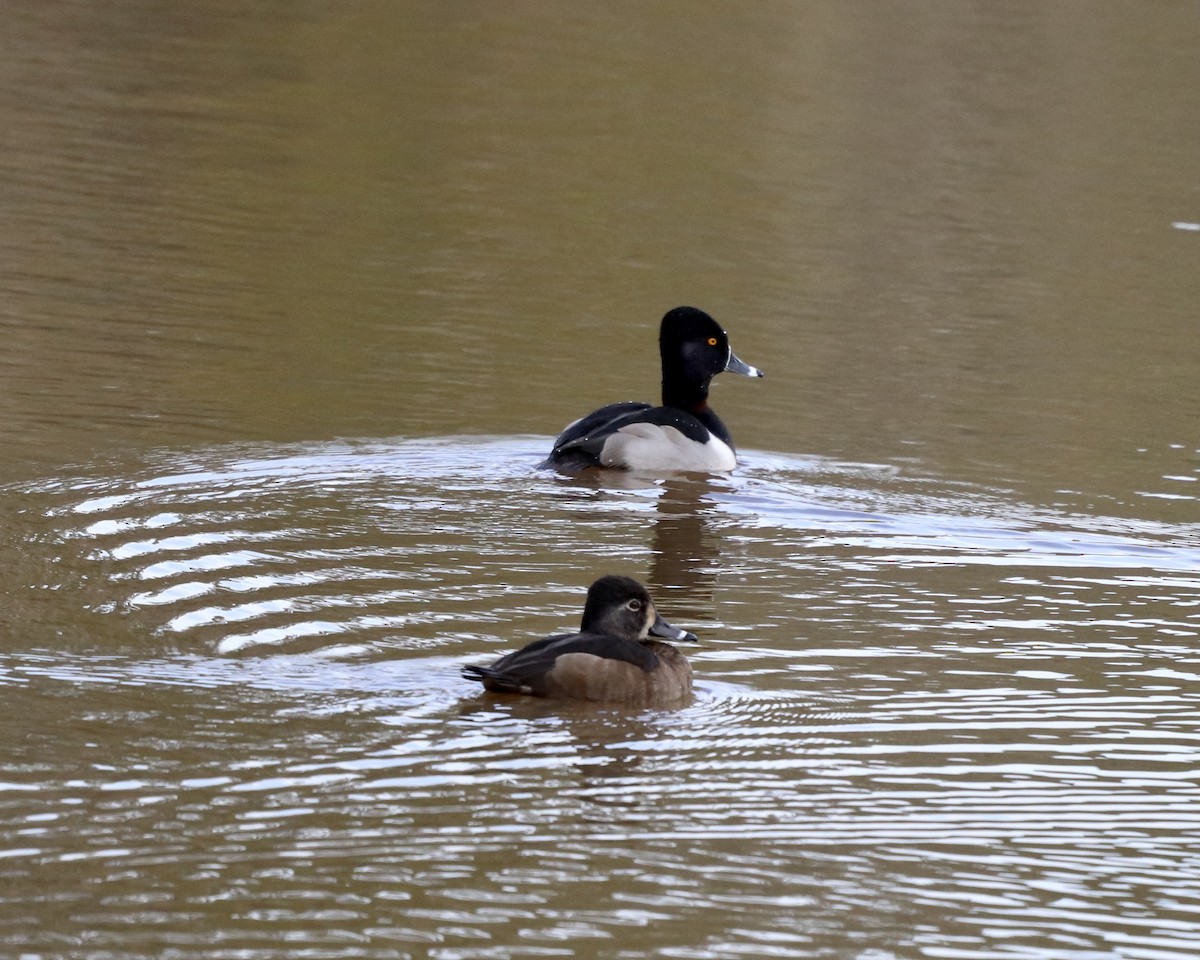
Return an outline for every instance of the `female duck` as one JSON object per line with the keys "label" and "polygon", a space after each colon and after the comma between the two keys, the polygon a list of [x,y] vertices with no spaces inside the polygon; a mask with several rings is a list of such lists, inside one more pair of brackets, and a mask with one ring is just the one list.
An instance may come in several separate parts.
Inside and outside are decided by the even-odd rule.
{"label": "female duck", "polygon": [[741,361],[731,350],[726,333],[709,314],[692,307],[677,307],[663,316],[659,341],[662,366],[662,405],[656,407],[644,402],[624,402],[608,405],[568,425],[555,441],[551,453],[541,466],[572,473],[591,467],[610,467],[646,471],[730,472],[737,464],[731,434],[707,402],[711,378],[724,371],[762,378],[762,371]]}
{"label": "female duck", "polygon": [[682,641],[697,641],[695,635],[671,626],[658,614],[646,589],[637,581],[625,576],[605,576],[593,583],[588,592],[579,633],[548,636],[503,657],[487,667],[467,666],[462,669],[464,678],[482,682],[486,691],[554,698],[644,705],[670,703],[691,693],[692,669],[686,658],[672,645],[651,639],[651,635]]}

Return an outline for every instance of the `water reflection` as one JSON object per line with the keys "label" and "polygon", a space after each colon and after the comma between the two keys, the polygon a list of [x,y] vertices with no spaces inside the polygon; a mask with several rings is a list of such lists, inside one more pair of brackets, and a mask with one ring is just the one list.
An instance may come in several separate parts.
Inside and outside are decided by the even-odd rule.
{"label": "water reflection", "polygon": [[[7,783],[0,783],[0,874],[6,916],[37,916],[49,899],[106,898],[65,925],[113,948],[147,925],[198,943],[215,924],[248,956],[273,950],[256,925],[277,923],[331,945],[374,929],[403,944],[437,944],[466,956],[504,944],[614,943],[636,930],[639,950],[698,956],[773,950],[839,956],[849,942],[868,950],[935,950],[954,938],[964,956],[988,956],[982,929],[1011,930],[1013,942],[1052,952],[1130,936],[1112,909],[1137,894],[1159,901],[1152,938],[1166,952],[1185,950],[1187,909],[1170,905],[1182,878],[1200,875],[1191,847],[1195,639],[1200,633],[1200,540],[1190,528],[1029,508],[988,492],[888,468],[750,451],[733,477],[567,482],[532,469],[545,439],[499,437],[223,449],[151,459],[126,475],[91,474],[22,487],[21,566],[59,584],[56,599],[91,611],[51,645],[0,654],[0,727],[41,731],[10,745]],[[692,700],[654,711],[485,696],[457,676],[460,665],[575,624],[586,583],[611,569],[643,576],[668,615],[700,635]],[[120,752],[102,747],[112,729],[124,730]],[[145,889],[176,890],[171,899],[145,900]],[[846,911],[870,917],[847,931]]]}
{"label": "water reflection", "polygon": [[[500,698],[482,694],[460,706],[458,716],[477,727],[481,734],[480,745],[486,747],[478,756],[491,769],[503,768],[506,761],[497,759],[498,755],[508,757],[507,763],[528,768],[537,764],[539,756],[554,755],[556,765],[568,765],[578,777],[577,784],[585,785],[594,781],[621,779],[635,775],[647,757],[641,746],[662,734],[665,719],[688,708],[687,701],[652,710],[615,707],[608,705],[574,702],[550,702],[536,698],[508,697]],[[558,748],[550,750],[544,741],[535,749],[528,737],[531,727],[553,732]],[[625,802],[632,804],[636,798],[626,797]]]}
{"label": "water reflection", "polygon": [[[650,515],[649,562],[645,581],[656,601],[676,617],[704,621],[712,618],[715,589],[722,570],[722,509],[717,493],[731,489],[729,479],[715,475],[693,474],[644,474],[608,470],[584,472],[572,477],[557,477],[555,482],[565,487],[587,491],[590,498],[603,495],[604,491],[637,491],[652,499],[653,509]],[[630,503],[644,513],[644,504],[631,498]]]}
{"label": "water reflection", "polygon": [[[338,649],[343,656],[440,649],[448,637],[462,643],[488,639],[497,625],[528,618],[532,633],[575,622],[578,591],[601,572],[626,572],[646,579],[667,614],[716,640],[791,617],[832,625],[851,609],[859,626],[874,620],[905,632],[935,625],[969,631],[1008,629],[1051,631],[1085,621],[1133,631],[1194,632],[1190,605],[1197,564],[1196,531],[1168,525],[1062,514],[1010,504],[978,491],[898,478],[895,471],[809,459],[751,456],[743,473],[731,478],[636,478],[633,486],[551,479],[532,470],[534,441],[501,439],[320,446],[268,455],[215,452],[211,464],[167,463],[133,478],[80,479],[24,494],[57,519],[64,571],[76,571],[86,607],[133,617],[155,636],[180,638],[223,653]],[[103,573],[104,596],[85,597],[96,571]],[[748,616],[724,616],[746,602]]]}
{"label": "water reflection", "polygon": [[720,480],[708,477],[678,477],[665,480],[655,504],[648,579],[655,595],[669,601],[676,616],[701,621],[714,618],[716,586],[724,570],[720,503],[713,497],[713,491],[721,489]]}

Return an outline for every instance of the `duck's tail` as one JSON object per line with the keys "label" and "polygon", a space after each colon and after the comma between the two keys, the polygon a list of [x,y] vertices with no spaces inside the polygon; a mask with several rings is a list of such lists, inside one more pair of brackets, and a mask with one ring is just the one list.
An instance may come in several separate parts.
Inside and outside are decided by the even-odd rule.
{"label": "duck's tail", "polygon": [[497,693],[529,694],[533,692],[530,687],[521,683],[508,675],[494,671],[489,668],[472,665],[466,665],[461,668],[461,675],[468,680],[482,683],[486,690]]}
{"label": "duck's tail", "polygon": [[461,675],[468,680],[480,682],[486,682],[488,674],[485,668],[472,665],[466,665],[461,668]]}

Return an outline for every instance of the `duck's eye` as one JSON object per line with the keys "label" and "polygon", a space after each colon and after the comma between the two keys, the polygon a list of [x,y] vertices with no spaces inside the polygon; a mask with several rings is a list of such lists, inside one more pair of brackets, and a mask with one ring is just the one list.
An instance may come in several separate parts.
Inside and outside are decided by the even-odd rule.
{"label": "duck's eye", "polygon": [[708,345],[712,347],[717,346],[719,341],[716,337],[710,337],[707,341]]}
{"label": "duck's eye", "polygon": [[632,599],[627,602],[627,608],[634,612],[642,610],[642,602],[638,599]]}

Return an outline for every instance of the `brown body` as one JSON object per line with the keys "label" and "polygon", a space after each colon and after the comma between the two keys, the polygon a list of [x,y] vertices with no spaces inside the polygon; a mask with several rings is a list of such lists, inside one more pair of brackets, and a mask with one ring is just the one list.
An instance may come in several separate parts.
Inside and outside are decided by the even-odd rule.
{"label": "brown body", "polygon": [[[639,705],[652,705],[672,702],[690,695],[692,688],[692,667],[684,655],[672,645],[654,640],[640,641],[653,653],[657,661],[656,665],[648,670],[627,661],[580,652],[562,654],[556,659],[552,668],[545,674],[543,687],[537,695],[554,698]],[[484,688],[492,689],[485,679]]]}
{"label": "brown body", "polygon": [[556,635],[540,639],[486,667],[467,666],[462,669],[464,677],[481,682],[489,692],[632,705],[668,704],[688,696],[692,688],[692,667],[685,657],[673,645],[650,638],[650,633],[678,640],[695,640],[694,635],[673,627],[659,616],[645,588],[629,577],[605,576],[590,587],[580,633]]}

